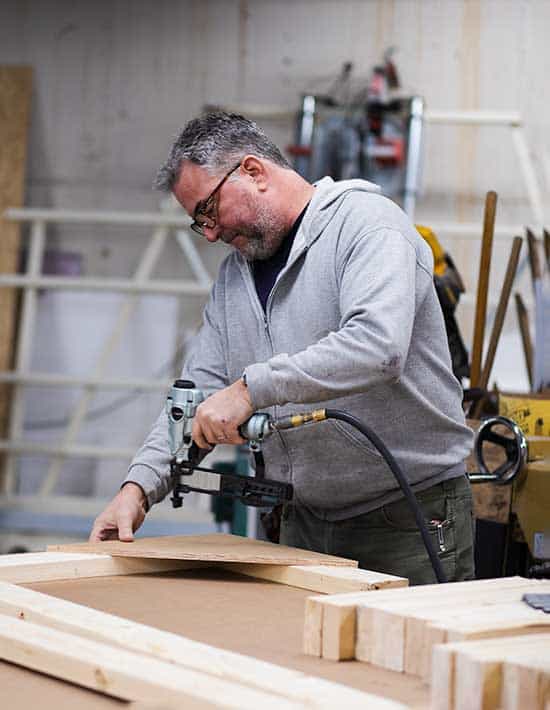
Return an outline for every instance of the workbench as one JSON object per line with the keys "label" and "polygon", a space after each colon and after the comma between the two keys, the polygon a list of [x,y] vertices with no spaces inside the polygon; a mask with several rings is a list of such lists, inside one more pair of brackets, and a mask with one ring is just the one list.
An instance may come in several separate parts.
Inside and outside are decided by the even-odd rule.
{"label": "workbench", "polygon": [[[0,557],[0,580],[16,581],[19,588],[32,590],[179,635],[223,651],[235,652],[320,679],[325,679],[400,702],[411,708],[429,708],[429,689],[420,679],[354,661],[340,663],[304,655],[302,647],[305,601],[319,588],[306,582],[307,589],[236,573],[230,569],[245,569],[235,565],[162,570],[162,566],[170,566],[170,561],[110,558],[95,555],[98,567],[91,574],[75,563],[56,565],[56,560],[71,553],[46,552],[31,559],[29,554]],[[42,710],[64,706],[80,710],[121,707],[125,702],[6,662],[0,662],[0,708],[29,708],[39,703]],[[186,701],[186,708],[214,706],[197,698]],[[327,592],[346,591],[346,586],[334,587],[328,578]],[[362,570],[352,570],[351,578],[355,572],[359,578]],[[19,559],[19,572],[13,572]]]}

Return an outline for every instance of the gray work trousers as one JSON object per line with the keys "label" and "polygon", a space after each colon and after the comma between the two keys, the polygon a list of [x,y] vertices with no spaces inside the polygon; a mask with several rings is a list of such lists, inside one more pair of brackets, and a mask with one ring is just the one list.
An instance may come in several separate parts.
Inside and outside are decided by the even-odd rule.
{"label": "gray work trousers", "polygon": [[[319,519],[303,506],[287,505],[282,512],[280,543],[296,547],[357,560],[361,568],[407,577],[411,585],[435,583],[436,579],[413,514],[406,500],[402,499],[368,513],[341,521],[333,522]],[[474,543],[474,526],[471,488],[465,475],[440,483],[417,494],[433,544],[438,554],[449,582],[475,578],[473,549]]]}

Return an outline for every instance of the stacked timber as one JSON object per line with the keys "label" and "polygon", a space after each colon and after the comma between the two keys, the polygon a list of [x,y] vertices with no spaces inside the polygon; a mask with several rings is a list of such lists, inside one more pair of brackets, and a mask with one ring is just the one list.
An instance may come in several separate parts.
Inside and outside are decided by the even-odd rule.
{"label": "stacked timber", "polygon": [[505,710],[546,710],[550,705],[550,634],[535,634],[455,643],[435,646],[432,673],[432,710],[484,710],[488,708],[501,708]]}
{"label": "stacked timber", "polygon": [[[530,607],[521,600],[525,593],[550,593],[550,581],[511,578],[483,580],[442,585],[430,585],[373,592],[309,597],[306,603],[304,634],[304,653],[334,660],[355,659],[388,669],[417,676],[432,684],[434,691],[434,708],[492,708],[500,705],[484,702],[492,676],[480,667],[481,679],[474,688],[466,679],[464,688],[457,689],[454,657],[467,658],[468,643],[473,643],[472,649],[482,648],[478,640],[486,638],[489,668],[500,668],[510,650],[510,663],[522,672],[509,670],[508,675],[513,678],[502,692],[508,699],[533,691],[533,684],[539,686],[547,681],[550,661],[550,615]],[[529,692],[519,688],[517,678],[531,677]],[[507,707],[544,708],[544,701],[531,705],[516,705],[509,699]],[[481,704],[470,703],[473,695]],[[532,659],[532,670],[525,670]],[[531,653],[530,644],[538,650]],[[478,649],[481,659],[485,651]],[[465,665],[471,661],[460,661]]]}

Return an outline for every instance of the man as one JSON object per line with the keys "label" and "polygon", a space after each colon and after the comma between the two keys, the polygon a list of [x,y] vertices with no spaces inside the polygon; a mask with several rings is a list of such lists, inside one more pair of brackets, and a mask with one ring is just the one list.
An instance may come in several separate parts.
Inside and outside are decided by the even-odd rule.
{"label": "man", "polygon": [[[471,494],[462,463],[471,448],[471,433],[465,425],[459,384],[453,376],[441,309],[433,285],[431,252],[405,214],[373,185],[363,180],[336,182],[327,177],[312,186],[292,169],[277,148],[255,124],[235,114],[212,113],[191,121],[177,139],[157,179],[157,187],[171,191],[194,221],[192,228],[210,242],[223,241],[234,249],[222,264],[182,376],[211,394],[199,407],[193,425],[193,440],[204,450],[221,443],[242,443],[237,427],[257,411],[267,411],[277,416],[321,406],[346,410],[373,428],[396,457],[417,493],[448,579],[465,579],[473,577]],[[411,583],[433,582],[435,578],[412,513],[381,455],[356,431],[341,422],[327,421],[272,435],[263,445],[267,477],[294,483],[294,502],[284,508],[281,529],[281,543],[359,559],[360,566],[410,577]],[[114,538],[130,541],[149,507],[170,492],[167,416],[163,413],[132,463],[122,489],[94,524],[91,540]]]}

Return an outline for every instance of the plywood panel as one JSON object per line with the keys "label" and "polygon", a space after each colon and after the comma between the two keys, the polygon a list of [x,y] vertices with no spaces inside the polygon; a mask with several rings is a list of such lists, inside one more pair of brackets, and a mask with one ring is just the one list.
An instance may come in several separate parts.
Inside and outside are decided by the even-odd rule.
{"label": "plywood panel", "polygon": [[213,562],[227,562],[258,563],[280,565],[328,565],[358,567],[356,561],[238,536],[221,534],[193,536],[172,536],[148,538],[139,538],[130,543],[115,541],[49,546],[50,551],[83,552],[109,554],[115,556],[166,559],[183,559]]}

